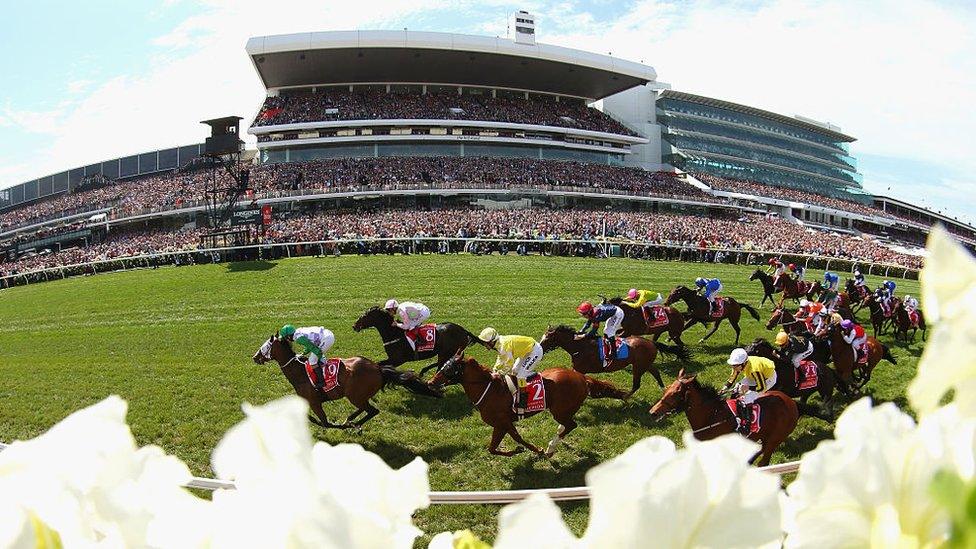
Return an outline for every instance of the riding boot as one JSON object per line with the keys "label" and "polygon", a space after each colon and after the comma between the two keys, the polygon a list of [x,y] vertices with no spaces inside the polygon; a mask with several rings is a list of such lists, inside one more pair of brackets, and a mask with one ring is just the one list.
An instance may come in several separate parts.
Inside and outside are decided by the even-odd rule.
{"label": "riding boot", "polygon": [[526,388],[520,388],[519,392],[518,405],[519,413],[524,413],[527,407],[527,402],[528,396]]}
{"label": "riding boot", "polygon": [[615,341],[613,337],[604,335],[605,350],[604,355],[604,367],[607,367],[613,361],[616,356]]}
{"label": "riding boot", "polygon": [[751,423],[751,406],[744,405],[740,399],[737,403],[737,415],[740,421],[736,429],[738,433],[744,436],[748,436]]}

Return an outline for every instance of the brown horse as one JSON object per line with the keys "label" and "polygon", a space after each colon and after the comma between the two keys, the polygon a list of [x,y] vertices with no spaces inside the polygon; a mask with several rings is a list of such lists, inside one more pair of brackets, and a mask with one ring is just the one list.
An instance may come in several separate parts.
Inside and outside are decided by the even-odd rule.
{"label": "brown horse", "polygon": [[797,321],[793,313],[782,307],[778,307],[772,311],[771,315],[765,326],[767,330],[772,330],[778,327],[789,334],[801,332],[806,330],[805,324],[801,321]]}
{"label": "brown horse", "polygon": [[[555,435],[549,443],[545,452],[522,438],[515,426],[517,417],[513,409],[513,397],[505,381],[477,363],[475,359],[456,356],[447,360],[430,381],[430,385],[439,388],[449,384],[460,384],[468,398],[480,413],[482,420],[493,428],[488,452],[495,455],[512,456],[524,447],[537,454],[551,457],[562,439],[577,426],[574,416],[588,396],[592,398],[610,398],[627,399],[627,393],[608,383],[597,380],[567,368],[550,368],[540,373],[544,381],[547,407],[559,426]],[[511,451],[502,451],[497,448],[506,434],[521,446]],[[533,415],[539,412],[532,412],[525,415]]]}
{"label": "brown horse", "polygon": [[750,275],[749,281],[758,280],[763,287],[764,296],[760,304],[760,308],[764,306],[765,303],[768,299],[771,303],[775,303],[775,299],[774,295],[783,291],[781,286],[773,284],[773,277],[766,272],[759,268],[758,268]]}
{"label": "brown horse", "polygon": [[[700,384],[694,375],[685,377],[683,368],[677,378],[666,390],[663,396],[649,411],[652,417],[658,420],[672,413],[683,410],[693,431],[694,436],[699,440],[709,440],[735,431],[736,419],[726,403],[714,388]],[[757,433],[749,434],[748,439],[761,443],[761,451],[750,459],[750,463],[760,457],[757,465],[761,466],[768,465],[775,450],[795,429],[799,416],[797,405],[790,397],[780,391],[768,391],[755,401],[760,405],[761,415],[760,428]]]}
{"label": "brown horse", "polygon": [[866,301],[872,294],[870,290],[865,286],[857,285],[853,279],[848,278],[845,282],[845,288],[851,307],[852,313],[856,314],[860,309],[866,305]]}
{"label": "brown horse", "polygon": [[[899,302],[893,312],[893,323],[896,340],[903,339],[906,343],[914,340],[917,332],[920,328],[922,332],[922,341],[926,341],[926,331],[927,329],[923,313],[920,309],[915,310],[918,316],[918,326],[912,322],[909,314],[903,302]],[[909,330],[911,330],[911,336],[909,337]]]}
{"label": "brown horse", "polygon": [[[882,305],[874,294],[872,294],[864,300],[864,305],[867,306],[870,312],[870,319],[873,330],[874,338],[884,334],[887,323],[893,321],[894,314],[885,317]],[[892,312],[902,303],[897,298],[893,298],[891,302]]]}
{"label": "brown horse", "polygon": [[[389,385],[399,385],[416,394],[439,398],[443,396],[441,392],[427,386],[412,372],[400,372],[392,367],[379,365],[363,357],[354,357],[341,360],[337,386],[327,392],[317,389],[310,381],[304,365],[294,352],[288,342],[274,334],[266,341],[252,357],[253,361],[259,365],[274,359],[298,395],[306,400],[315,416],[308,415],[311,422],[324,428],[358,428],[380,412],[369,401],[378,391]],[[349,416],[344,424],[330,423],[322,407],[323,402],[340,399],[344,397],[358,409]],[[361,414],[366,414],[360,421],[353,422]]]}
{"label": "brown horse", "polygon": [[571,355],[573,369],[584,374],[608,373],[620,370],[629,365],[633,365],[633,378],[630,397],[640,388],[642,375],[649,371],[662,389],[664,385],[659,369],[653,364],[659,350],[663,353],[670,354],[682,359],[690,358],[686,348],[658,343],[636,336],[626,337],[622,341],[631,348],[627,359],[612,359],[605,368],[598,354],[597,339],[579,335],[575,329],[564,325],[548,328],[539,343],[545,353],[559,347]]}
{"label": "brown horse", "polygon": [[681,335],[684,328],[685,320],[683,314],[674,307],[666,306],[661,306],[667,317],[667,323],[653,328],[649,327],[645,314],[645,307],[639,308],[632,307],[623,302],[622,298],[616,297],[609,300],[609,303],[617,306],[624,311],[624,319],[621,325],[621,335],[624,337],[642,335],[652,335],[655,343],[663,333],[667,333],[670,340],[679,345],[683,346]]}
{"label": "brown horse", "polygon": [[760,320],[758,312],[751,306],[744,303],[740,304],[733,298],[724,296],[724,309],[721,317],[713,317],[709,312],[709,303],[707,299],[688,287],[678,286],[671,291],[664,303],[669,306],[678,301],[684,301],[688,308],[687,315],[689,319],[683,327],[683,331],[688,329],[691,325],[698,323],[705,325],[709,323],[714,323],[711,329],[698,343],[701,343],[708,339],[717,329],[723,319],[728,319],[736,334],[735,344],[738,345],[741,330],[738,324],[741,316],[741,309],[745,308],[756,321]]}
{"label": "brown horse", "polygon": [[859,391],[869,381],[874,368],[883,358],[893,364],[897,364],[896,360],[890,352],[889,348],[873,337],[868,336],[866,343],[868,359],[866,364],[855,364],[854,348],[844,340],[839,326],[833,324],[828,330],[828,338],[835,370],[838,376],[840,389],[849,395],[853,391]]}

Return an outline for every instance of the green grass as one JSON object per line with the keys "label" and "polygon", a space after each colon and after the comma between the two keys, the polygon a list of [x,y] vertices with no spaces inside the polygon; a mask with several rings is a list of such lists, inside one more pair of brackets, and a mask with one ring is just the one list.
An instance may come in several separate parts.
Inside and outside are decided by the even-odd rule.
{"label": "green grass", "polygon": [[[210,476],[209,455],[225,431],[241,419],[240,402],[263,403],[293,392],[275,365],[255,366],[249,357],[280,324],[323,325],[336,332],[335,355],[384,357],[376,331],[353,333],[351,325],[363,310],[390,297],[423,301],[431,307],[434,321],[454,321],[474,332],[489,324],[503,332],[540,336],[549,323],[581,324],[574,310],[581,299],[624,292],[633,286],[664,292],[678,283],[689,283],[698,275],[721,277],[725,294],[755,305],[761,296],[759,283],[746,280],[752,268],[736,266],[574,258],[438,256],[382,257],[345,256],[146,270],[51,282],[0,292],[0,442],[36,436],[72,411],[115,393],[129,400],[129,423],[140,444],[157,444],[186,461],[196,475]],[[662,392],[647,375],[643,387],[631,402],[592,400],[576,416],[580,425],[550,462],[524,454],[509,459],[486,453],[489,431],[456,386],[442,400],[424,399],[395,389],[381,393],[374,400],[381,412],[359,435],[310,427],[315,438],[332,443],[357,442],[398,468],[418,455],[428,461],[433,490],[489,490],[583,485],[585,471],[644,437],[658,434],[677,440],[688,424],[681,414],[659,424],[651,422],[646,411]],[[684,364],[658,358],[667,383],[683,367],[716,385],[724,381],[730,371],[724,364],[733,343],[733,331],[726,324],[704,345],[693,344],[705,331],[697,325],[685,339],[694,348],[694,358]],[[429,534],[468,527],[489,540],[494,535],[497,506],[437,506],[418,514],[417,524]],[[866,391],[877,401],[893,401],[905,408],[905,386],[914,374],[922,343],[892,346],[899,365],[881,364]],[[793,435],[774,457],[774,462],[792,461],[830,435],[830,425],[804,417]],[[547,414],[524,420],[518,427],[528,440],[541,445],[552,436],[556,425]],[[579,534],[586,526],[587,505],[563,505],[568,523]],[[771,335],[757,322],[744,316],[742,342]],[[343,400],[326,406],[330,418],[343,419],[353,408]],[[545,367],[569,365],[569,355],[555,350],[542,362]],[[628,388],[629,374],[620,372],[604,377]],[[918,293],[917,282],[901,281],[898,293]],[[483,363],[494,359],[480,347],[474,353]]]}

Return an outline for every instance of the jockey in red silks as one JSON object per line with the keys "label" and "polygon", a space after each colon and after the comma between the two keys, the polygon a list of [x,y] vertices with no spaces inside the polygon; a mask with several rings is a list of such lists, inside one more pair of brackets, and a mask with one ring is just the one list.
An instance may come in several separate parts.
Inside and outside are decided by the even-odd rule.
{"label": "jockey in red silks", "polygon": [[844,341],[852,346],[854,353],[855,362],[858,362],[864,346],[867,340],[867,336],[863,327],[850,320],[844,320],[840,323]]}

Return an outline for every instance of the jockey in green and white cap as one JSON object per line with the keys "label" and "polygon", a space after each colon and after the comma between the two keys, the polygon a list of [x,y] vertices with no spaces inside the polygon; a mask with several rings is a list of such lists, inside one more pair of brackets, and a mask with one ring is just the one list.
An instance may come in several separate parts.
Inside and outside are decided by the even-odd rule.
{"label": "jockey in green and white cap", "polygon": [[334,345],[335,339],[334,333],[323,327],[305,327],[297,328],[290,324],[286,324],[279,331],[279,337],[291,343],[295,343],[301,348],[301,352],[307,355],[307,364],[313,367],[325,360],[327,351]]}

